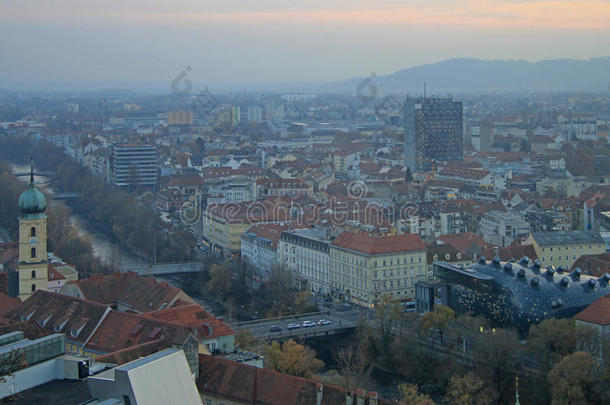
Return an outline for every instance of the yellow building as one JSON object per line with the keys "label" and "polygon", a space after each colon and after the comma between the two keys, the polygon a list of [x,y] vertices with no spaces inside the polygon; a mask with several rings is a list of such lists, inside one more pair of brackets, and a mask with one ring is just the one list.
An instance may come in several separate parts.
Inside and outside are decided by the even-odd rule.
{"label": "yellow building", "polygon": [[531,233],[523,244],[526,245],[533,245],[539,260],[543,266],[549,266],[562,267],[567,270],[571,268],[575,261],[581,256],[586,255],[605,253],[605,244],[599,232],[583,231],[564,231],[562,232],[535,232]]}
{"label": "yellow building", "polygon": [[212,249],[226,255],[239,255],[241,251],[241,237],[252,225],[274,223],[284,224],[291,221],[291,205],[281,201],[273,202],[267,200],[254,203],[248,201],[241,203],[211,204],[203,214],[203,238],[210,244]]}
{"label": "yellow building", "polygon": [[45,213],[47,205],[45,197],[34,185],[33,172],[27,190],[19,197],[18,204],[20,213],[19,218],[19,261],[18,265],[19,281],[19,297],[23,302],[39,289],[46,290],[48,285],[47,237],[46,230],[47,217]]}
{"label": "yellow building", "polygon": [[345,299],[356,304],[369,307],[380,301],[382,295],[386,294],[395,299],[414,298],[415,294],[415,282],[428,280],[429,273],[426,262],[426,246],[418,234],[407,234],[381,237],[377,238],[361,233],[352,233],[346,231],[337,237],[330,246],[329,271],[329,278],[331,294]]}

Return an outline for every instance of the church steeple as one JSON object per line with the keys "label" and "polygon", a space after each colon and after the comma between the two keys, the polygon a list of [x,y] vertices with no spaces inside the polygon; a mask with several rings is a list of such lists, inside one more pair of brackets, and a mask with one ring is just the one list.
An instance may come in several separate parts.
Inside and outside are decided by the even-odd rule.
{"label": "church steeple", "polygon": [[47,217],[45,213],[47,204],[44,194],[35,186],[33,160],[30,161],[30,182],[27,189],[22,193],[18,200],[19,216],[19,262],[18,266],[19,280],[19,298],[26,299],[39,289],[48,290],[48,273],[46,229]]}

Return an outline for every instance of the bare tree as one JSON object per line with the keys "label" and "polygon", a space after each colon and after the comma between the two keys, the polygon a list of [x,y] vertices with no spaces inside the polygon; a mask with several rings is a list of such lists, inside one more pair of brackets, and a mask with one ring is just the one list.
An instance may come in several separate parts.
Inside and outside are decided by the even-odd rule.
{"label": "bare tree", "polygon": [[369,381],[372,369],[372,364],[366,360],[365,356],[353,346],[347,346],[334,353],[334,359],[338,366],[339,372],[342,378],[344,387],[349,390],[364,389]]}

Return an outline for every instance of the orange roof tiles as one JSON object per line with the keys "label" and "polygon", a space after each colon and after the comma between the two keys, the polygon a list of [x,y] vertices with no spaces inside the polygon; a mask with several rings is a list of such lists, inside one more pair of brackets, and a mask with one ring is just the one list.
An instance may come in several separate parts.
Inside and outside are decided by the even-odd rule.
{"label": "orange roof tiles", "polygon": [[116,273],[107,276],[99,275],[95,275],[89,278],[75,281],[70,281],[66,284],[76,284],[84,298],[97,302],[107,304],[115,304],[119,302],[130,307],[135,311],[140,312],[148,312],[156,310],[164,305],[169,306],[179,297],[185,299],[189,298],[179,289],[170,285],[166,282],[158,282],[155,278],[149,277],[141,277],[133,272],[127,272],[125,273]]}
{"label": "orange roof tiles", "polygon": [[[200,371],[196,383],[200,393],[230,401],[245,403],[273,405],[283,405],[287,404],[298,405],[313,404],[330,405],[346,403],[347,391],[340,387],[320,384],[315,381],[280,373],[266,369],[262,369],[210,355],[199,355]],[[379,405],[397,404],[396,402],[378,398],[377,393],[370,393],[358,392],[362,399],[362,405],[371,405],[374,397]],[[322,397],[320,402],[317,401],[318,390],[321,390]]]}
{"label": "orange roof tiles", "polygon": [[198,339],[204,339],[235,334],[232,329],[217,318],[207,312],[200,306],[196,304],[190,304],[166,309],[141,315],[147,318],[174,323],[197,330]]}
{"label": "orange roof tiles", "polygon": [[378,254],[398,253],[408,251],[414,251],[425,250],[426,247],[420,236],[416,234],[409,234],[379,237],[372,237],[364,234],[345,231],[338,236],[331,244],[334,246],[371,255]]}
{"label": "orange roof tiles", "polygon": [[595,301],[581,312],[577,314],[574,318],[578,320],[599,325],[610,325],[610,295],[607,295]]}

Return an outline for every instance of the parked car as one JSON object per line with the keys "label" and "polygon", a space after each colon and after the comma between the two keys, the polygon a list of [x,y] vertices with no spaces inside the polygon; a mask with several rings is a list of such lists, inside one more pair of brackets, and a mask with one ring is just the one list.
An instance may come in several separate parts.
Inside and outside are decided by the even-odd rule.
{"label": "parked car", "polygon": [[331,323],[330,321],[325,319],[320,319],[322,320],[317,321],[317,324],[321,326],[328,325],[332,324]]}
{"label": "parked car", "polygon": [[302,326],[305,327],[312,327],[316,326],[316,324],[315,322],[306,320],[307,321],[303,321]]}
{"label": "parked car", "polygon": [[290,323],[287,327],[288,330],[297,329],[301,327],[301,325],[292,323],[291,325]]}
{"label": "parked car", "polygon": [[275,325],[274,325],[270,327],[270,332],[278,332],[282,331],[282,327]]}

